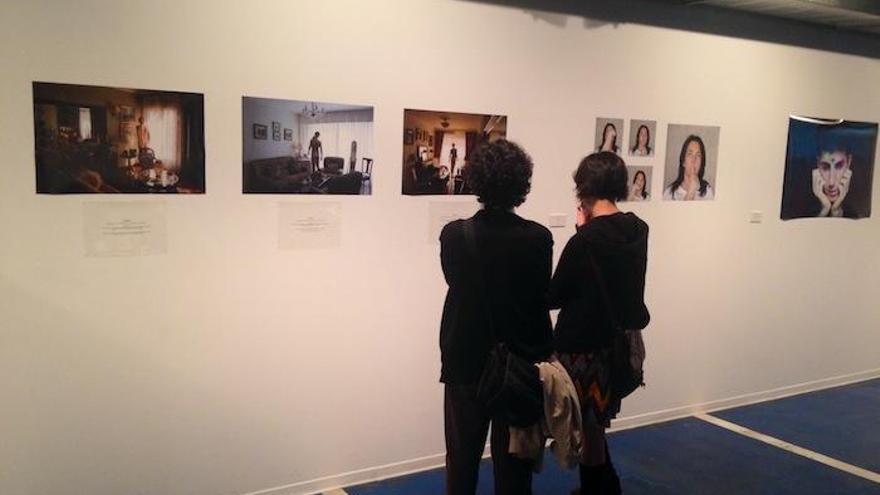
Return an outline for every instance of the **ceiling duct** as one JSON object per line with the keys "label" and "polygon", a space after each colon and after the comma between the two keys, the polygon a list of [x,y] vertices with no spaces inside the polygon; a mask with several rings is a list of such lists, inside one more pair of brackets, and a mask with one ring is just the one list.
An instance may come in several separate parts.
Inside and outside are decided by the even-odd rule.
{"label": "ceiling duct", "polygon": [[880,34],[880,1],[876,0],[675,0],[671,2],[683,5],[699,5],[747,11],[754,13],[832,27],[839,29],[865,32],[875,34]]}

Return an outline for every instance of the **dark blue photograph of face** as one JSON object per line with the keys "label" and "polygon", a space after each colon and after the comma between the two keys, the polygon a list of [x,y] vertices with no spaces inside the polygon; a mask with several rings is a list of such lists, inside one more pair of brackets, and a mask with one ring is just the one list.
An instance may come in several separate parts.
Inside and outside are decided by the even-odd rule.
{"label": "dark blue photograph of face", "polygon": [[789,120],[789,129],[781,210],[781,219],[786,220],[800,218],[828,217],[857,219],[870,217],[873,174],[878,128],[876,123],[855,122],[792,116]]}

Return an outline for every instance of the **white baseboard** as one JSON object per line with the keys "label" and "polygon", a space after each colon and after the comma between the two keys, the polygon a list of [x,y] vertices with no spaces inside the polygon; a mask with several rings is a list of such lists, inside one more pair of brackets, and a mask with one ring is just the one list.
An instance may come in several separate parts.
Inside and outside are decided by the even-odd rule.
{"label": "white baseboard", "polygon": [[[851,374],[838,376],[714,401],[646,413],[614,420],[610,432],[619,431],[687,417],[700,413],[707,413],[730,408],[753,404],[819,390],[880,378],[880,368]],[[442,467],[445,463],[445,453],[433,455],[349,472],[278,487],[247,493],[242,495],[313,495],[350,486],[403,476]],[[489,455],[487,446],[483,456]]]}
{"label": "white baseboard", "polygon": [[620,418],[612,421],[612,425],[608,432],[614,432],[678,419],[701,413],[706,413],[768,401],[815,391],[851,384],[876,378],[880,378],[880,368],[850,374],[833,377],[732,397],[704,403],[690,405]]}
{"label": "white baseboard", "polygon": [[355,485],[397,477],[438,468],[445,466],[445,453],[433,455],[405,461],[353,471],[293,484],[248,493],[242,495],[310,495]]}

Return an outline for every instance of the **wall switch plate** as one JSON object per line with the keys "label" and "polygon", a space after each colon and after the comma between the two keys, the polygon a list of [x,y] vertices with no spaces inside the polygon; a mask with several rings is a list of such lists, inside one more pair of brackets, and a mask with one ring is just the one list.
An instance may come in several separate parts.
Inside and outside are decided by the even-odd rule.
{"label": "wall switch plate", "polygon": [[549,220],[549,226],[552,228],[560,228],[566,226],[567,218],[566,214],[555,213],[550,215]]}
{"label": "wall switch plate", "polygon": [[749,215],[749,222],[752,223],[762,223],[763,219],[763,212],[758,210],[752,210]]}

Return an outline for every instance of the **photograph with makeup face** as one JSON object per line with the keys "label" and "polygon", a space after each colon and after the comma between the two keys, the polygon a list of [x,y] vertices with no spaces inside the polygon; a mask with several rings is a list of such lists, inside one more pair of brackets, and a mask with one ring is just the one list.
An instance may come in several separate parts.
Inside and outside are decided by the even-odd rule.
{"label": "photograph with makeup face", "polygon": [[628,180],[628,185],[626,201],[635,202],[650,201],[651,196],[652,173],[653,167],[643,166],[627,166]]}
{"label": "photograph with makeup face", "polygon": [[37,193],[60,194],[149,193],[197,194],[205,191],[204,97],[198,93],[37,82],[33,82],[33,102]]}
{"label": "photograph with makeup face", "polygon": [[667,139],[663,199],[677,201],[701,201],[714,200],[717,189],[716,179],[718,150],[720,135],[720,127],[691,125],[669,124],[667,132]]}
{"label": "photograph with makeup face", "polygon": [[656,127],[656,121],[631,119],[629,126],[629,143],[627,148],[629,156],[644,157],[654,156],[655,148],[654,140]]}
{"label": "photograph with makeup face", "polygon": [[780,219],[787,219],[824,217],[857,219],[870,217],[874,162],[879,124],[792,116],[789,120],[789,129]]}
{"label": "photograph with makeup face", "polygon": [[626,145],[623,138],[624,122],[622,119],[600,117],[596,119],[595,143],[594,147],[595,151],[610,151],[621,155],[621,148]]}
{"label": "photograph with makeup face", "polygon": [[452,195],[473,194],[464,174],[471,156],[482,144],[507,138],[507,117],[502,115],[478,114],[406,109],[404,113],[402,193],[406,195]]}

